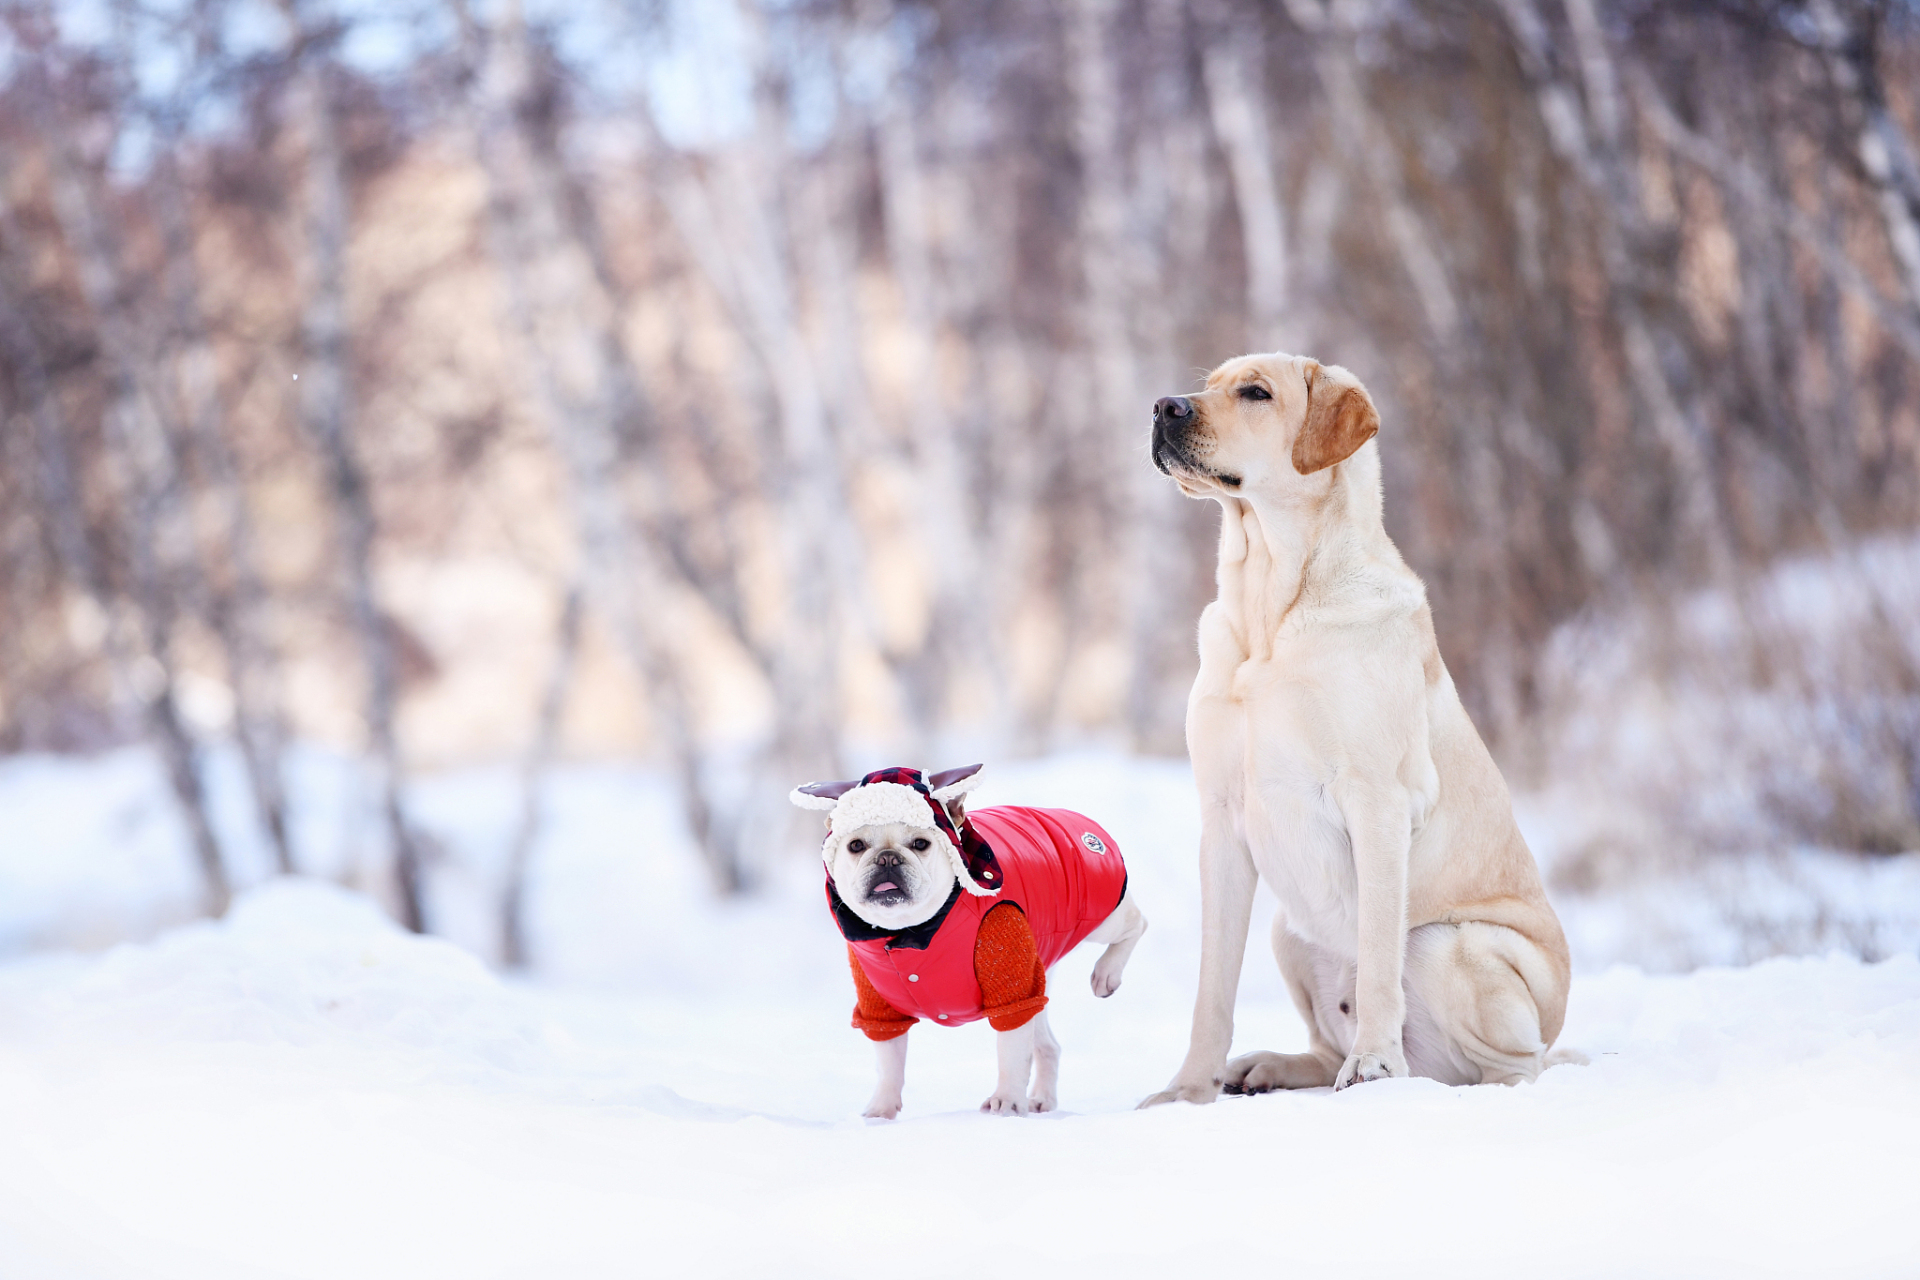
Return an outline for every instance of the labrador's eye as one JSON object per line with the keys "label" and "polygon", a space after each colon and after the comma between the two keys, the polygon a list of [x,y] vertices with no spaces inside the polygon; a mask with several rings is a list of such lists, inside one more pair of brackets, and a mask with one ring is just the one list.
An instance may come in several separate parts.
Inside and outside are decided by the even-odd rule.
{"label": "labrador's eye", "polygon": [[1266,401],[1272,398],[1269,392],[1263,387],[1257,384],[1251,384],[1240,389],[1239,394],[1244,399],[1259,401]]}
{"label": "labrador's eye", "polygon": [[909,842],[909,847],[918,852],[923,852],[930,847],[930,842],[924,838],[916,838]]}
{"label": "labrador's eye", "polygon": [[851,853],[858,854],[864,852],[868,847],[867,843],[863,840],[859,839],[855,839],[848,842],[847,851]]}

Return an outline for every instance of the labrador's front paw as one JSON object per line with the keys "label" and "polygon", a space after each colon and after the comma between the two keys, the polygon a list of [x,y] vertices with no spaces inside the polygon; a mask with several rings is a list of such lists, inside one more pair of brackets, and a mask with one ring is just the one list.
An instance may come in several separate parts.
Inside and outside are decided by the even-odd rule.
{"label": "labrador's front paw", "polygon": [[1220,1092],[1222,1082],[1217,1077],[1202,1081],[1184,1081],[1177,1079],[1167,1089],[1150,1096],[1137,1105],[1139,1110],[1171,1102],[1186,1102],[1198,1105],[1210,1104],[1216,1100]]}
{"label": "labrador's front paw", "polygon": [[867,1119],[895,1119],[902,1108],[903,1100],[901,1094],[881,1092],[875,1095],[862,1115]]}
{"label": "labrador's front paw", "polygon": [[1337,1092],[1355,1084],[1385,1078],[1402,1078],[1409,1074],[1404,1055],[1397,1047],[1371,1052],[1356,1052],[1347,1058],[1335,1080],[1334,1087]]}
{"label": "labrador's front paw", "polygon": [[980,1109],[984,1112],[1001,1115],[1025,1115],[1032,1106],[1023,1091],[998,1090],[982,1104]]}

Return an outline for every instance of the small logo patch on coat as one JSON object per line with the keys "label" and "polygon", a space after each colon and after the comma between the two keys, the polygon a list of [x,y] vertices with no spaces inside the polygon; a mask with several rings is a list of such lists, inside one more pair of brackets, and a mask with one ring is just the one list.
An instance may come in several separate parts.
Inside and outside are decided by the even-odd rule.
{"label": "small logo patch on coat", "polygon": [[1086,832],[1081,838],[1083,845],[1092,853],[1104,855],[1108,850],[1104,843],[1098,836],[1091,832]]}

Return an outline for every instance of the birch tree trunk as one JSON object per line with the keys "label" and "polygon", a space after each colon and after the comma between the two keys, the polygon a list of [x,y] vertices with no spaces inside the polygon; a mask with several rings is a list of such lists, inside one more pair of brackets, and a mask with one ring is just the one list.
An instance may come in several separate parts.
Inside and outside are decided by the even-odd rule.
{"label": "birch tree trunk", "polygon": [[1583,82],[1584,101],[1557,75],[1544,22],[1533,0],[1502,0],[1502,6],[1551,143],[1574,168],[1600,204],[1601,216],[1596,220],[1601,256],[1610,282],[1609,299],[1619,330],[1627,371],[1649,422],[1672,462],[1683,509],[1683,527],[1704,549],[1709,575],[1721,585],[1732,585],[1735,557],[1702,434],[1699,405],[1691,403],[1691,388],[1678,386],[1662,355],[1654,328],[1638,299],[1637,286],[1641,271],[1634,247],[1645,239],[1640,203],[1624,148],[1621,92],[1613,58],[1590,0],[1564,0]]}
{"label": "birch tree trunk", "polygon": [[1246,308],[1250,351],[1294,350],[1285,332],[1290,300],[1286,218],[1275,175],[1262,72],[1263,49],[1238,33],[1222,31],[1209,38],[1203,53],[1203,79],[1212,122],[1226,156],[1240,222],[1247,291]]}
{"label": "birch tree trunk", "polygon": [[282,759],[287,733],[277,687],[278,665],[273,646],[266,638],[268,599],[257,562],[257,543],[244,480],[229,441],[214,355],[204,319],[186,192],[175,153],[180,141],[176,129],[165,133],[156,166],[157,207],[167,256],[168,291],[177,352],[176,373],[187,452],[217,497],[218,511],[206,539],[225,549],[229,582],[210,587],[209,613],[225,652],[234,700],[234,730],[259,814],[281,874],[297,871],[289,833]]}
{"label": "birch tree trunk", "polygon": [[900,663],[916,731],[923,739],[954,712],[949,703],[956,672],[972,667],[983,677],[973,684],[988,701],[980,716],[990,737],[997,737],[1009,722],[1004,665],[991,619],[994,594],[984,572],[984,553],[969,503],[971,471],[958,439],[958,423],[948,409],[939,355],[946,309],[929,238],[932,223],[913,100],[893,34],[876,21],[876,42],[886,51],[885,88],[878,105],[875,123],[886,246],[901,300],[909,365],[908,433],[928,551],[933,600],[926,636],[919,654]]}
{"label": "birch tree trunk", "polygon": [[[135,321],[126,308],[120,273],[90,184],[78,170],[74,150],[50,110],[42,115],[54,144],[49,149],[54,210],[76,261],[83,294],[97,322],[108,367],[107,463],[131,570],[132,594],[141,635],[139,650],[120,639],[108,641],[118,652],[115,662],[143,703],[149,729],[186,822],[189,841],[203,876],[206,907],[212,915],[224,914],[232,896],[225,862],[208,813],[202,749],[179,713],[174,640],[178,603],[196,569],[181,477],[174,448],[145,381],[149,375]],[[82,562],[74,566],[112,619],[116,614],[106,573],[86,548],[83,534],[63,537]],[[71,476],[71,463],[63,456],[54,469]],[[61,442],[55,446],[64,455],[64,430],[50,422]],[[131,656],[143,650],[150,667]]]}
{"label": "birch tree trunk", "polygon": [[[870,338],[857,298],[858,246],[856,242],[862,137],[843,127],[799,177],[788,213],[800,275],[813,301],[814,321],[808,339],[831,421],[841,491],[849,502],[860,469],[885,459],[911,478],[927,512],[943,501],[965,523],[964,460],[957,446],[950,448],[954,471],[927,471],[920,439],[899,443],[882,434],[861,358]],[[950,692],[955,670],[970,661],[987,669],[981,716],[990,735],[998,731],[1005,701],[989,607],[973,547],[950,548],[936,532],[927,537],[928,572],[937,587],[925,634],[915,640],[887,635],[867,553],[851,511],[846,513],[840,538],[846,639],[857,639],[884,662],[906,709],[905,758],[929,760],[938,732],[953,712]],[[942,561],[957,558],[952,575],[975,589],[956,589],[943,612],[938,597]],[[937,381],[923,388],[926,398],[941,394]]]}
{"label": "birch tree trunk", "polygon": [[840,660],[845,618],[870,615],[853,535],[840,451],[819,384],[813,355],[797,316],[792,267],[777,240],[768,203],[780,197],[762,188],[766,169],[751,153],[728,152],[708,159],[703,177],[678,158],[665,158],[667,206],[696,263],[723,300],[771,388],[773,429],[765,453],[776,461],[770,496],[781,532],[781,587],[778,620],[764,632],[746,635],[770,681],[773,718],[772,739],[735,767],[735,795],[720,814],[727,839],[743,846],[751,840],[766,844],[769,832],[798,833],[799,815],[785,804],[782,779],[840,775]]}
{"label": "birch tree trunk", "polygon": [[1910,308],[1920,315],[1920,171],[1907,135],[1889,108],[1878,59],[1880,25],[1885,21],[1885,9],[1873,4],[1849,3],[1844,17],[1834,0],[1814,0],[1811,9],[1823,46],[1824,59],[1836,88],[1856,108],[1856,151],[1885,227],[1890,249],[1901,272]]}
{"label": "birch tree trunk", "polygon": [[544,819],[544,782],[559,743],[560,729],[581,639],[584,589],[578,581],[567,589],[562,608],[555,645],[532,740],[522,769],[522,815],[509,846],[500,905],[500,953],[503,966],[523,970],[529,963],[525,916],[525,895],[528,870]]}
{"label": "birch tree trunk", "polygon": [[782,618],[778,642],[760,649],[773,680],[775,727],[770,757],[751,767],[750,803],[730,811],[764,829],[792,829],[792,815],[770,809],[776,776],[818,776],[839,771],[841,685],[839,668],[844,619],[864,611],[866,593],[859,556],[854,552],[842,452],[818,380],[815,360],[801,323],[796,274],[789,245],[782,242],[780,213],[797,194],[780,186],[784,109],[772,93],[767,40],[757,9],[742,9],[748,27],[757,121],[749,142],[725,147],[696,166],[680,157],[658,154],[667,172],[663,192],[669,212],[700,269],[731,312],[731,318],[764,372],[774,400],[773,455],[779,458],[774,494],[783,533]]}
{"label": "birch tree trunk", "polygon": [[[495,25],[483,31],[464,4],[456,4],[467,64],[467,112],[479,159],[488,177],[488,237],[504,283],[508,325],[524,352],[533,403],[565,465],[587,598],[595,604],[648,692],[652,725],[673,770],[688,825],[718,891],[736,894],[747,884],[740,848],[708,800],[698,736],[687,694],[687,677],[668,634],[677,614],[677,577],[636,522],[620,486],[619,438],[624,422],[643,419],[641,388],[622,349],[614,303],[589,241],[567,211],[566,175],[550,141],[534,137],[527,110],[537,90],[520,6],[509,2]],[[665,510],[655,476],[642,467],[640,502],[649,517]]]}
{"label": "birch tree trunk", "polygon": [[776,751],[802,773],[837,771],[840,685],[838,663],[842,621],[863,599],[857,564],[849,551],[842,461],[797,309],[792,270],[780,245],[759,176],[768,171],[751,156],[728,153],[713,161],[714,188],[683,173],[676,202],[682,235],[700,239],[702,224],[714,234],[706,251],[697,255],[711,279],[731,268],[732,284],[721,291],[737,305],[737,319],[765,370],[775,400],[776,444],[782,461],[777,490],[786,563],[782,639],[770,655],[776,694]]}
{"label": "birch tree trunk", "polygon": [[1407,196],[1404,175],[1393,147],[1366,96],[1353,46],[1368,5],[1334,3],[1323,9],[1318,0],[1288,0],[1289,10],[1301,26],[1324,36],[1313,63],[1339,134],[1350,139],[1355,154],[1380,203],[1384,229],[1419,300],[1426,323],[1437,345],[1452,343],[1461,323],[1461,308],[1441,257]]}
{"label": "birch tree trunk", "polygon": [[1115,627],[1126,636],[1130,663],[1122,711],[1132,742],[1142,749],[1169,750],[1179,743],[1180,699],[1169,683],[1165,649],[1160,645],[1169,595],[1161,587],[1181,571],[1177,540],[1172,536],[1175,498],[1161,476],[1143,462],[1141,446],[1150,420],[1139,351],[1131,325],[1142,268],[1139,230],[1131,225],[1119,107],[1119,77],[1111,43],[1117,10],[1113,0],[1071,0],[1064,17],[1068,80],[1073,93],[1073,136],[1082,171],[1078,243],[1083,294],[1079,320],[1092,382],[1086,401],[1093,416],[1085,447],[1090,455],[1122,459],[1128,468],[1109,483],[1116,509],[1108,513],[1114,542],[1125,550],[1108,564],[1081,568],[1078,597],[1070,606],[1068,651],[1086,627]]}
{"label": "birch tree trunk", "polygon": [[391,625],[380,604],[374,576],[378,531],[368,474],[356,439],[346,296],[346,248],[350,217],[345,155],[341,149],[329,58],[319,29],[293,0],[284,0],[283,8],[299,44],[296,101],[307,136],[304,280],[301,320],[302,364],[300,408],[303,425],[324,463],[345,572],[351,621],[367,678],[365,717],[383,820],[388,834],[401,920],[413,932],[425,932],[428,926],[424,897],[422,845],[405,811],[405,780],[397,735],[398,663]]}
{"label": "birch tree trunk", "polygon": [[1705,545],[1710,573],[1721,585],[1732,585],[1735,559],[1705,441],[1701,407],[1691,402],[1693,387],[1672,375],[1658,347],[1656,331],[1636,297],[1640,268],[1635,249],[1645,238],[1641,205],[1624,136],[1624,108],[1615,61],[1592,0],[1562,0],[1575,43],[1586,109],[1584,134],[1593,149],[1583,171],[1596,177],[1611,214],[1602,220],[1603,244],[1628,367],[1652,422],[1675,467],[1689,524]]}

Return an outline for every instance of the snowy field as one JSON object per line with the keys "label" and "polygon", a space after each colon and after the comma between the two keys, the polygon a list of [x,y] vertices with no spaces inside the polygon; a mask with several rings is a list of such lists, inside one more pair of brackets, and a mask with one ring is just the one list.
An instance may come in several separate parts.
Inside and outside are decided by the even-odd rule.
{"label": "snowy field", "polygon": [[[719,906],[707,899],[655,779],[615,768],[574,768],[559,774],[530,899],[537,979],[505,981],[488,968],[493,877],[517,801],[510,773],[475,771],[427,780],[418,808],[445,848],[432,877],[442,939],[409,937],[339,881],[367,879],[351,855],[368,833],[317,815],[353,812],[351,775],[322,755],[301,757],[302,855],[329,879],[268,882],[257,849],[242,856],[247,892],[223,923],[189,923],[195,883],[150,762],[135,752],[88,763],[23,759],[0,769],[0,1280],[100,1277],[498,1277],[963,1275],[1171,1275],[1311,1267],[1363,1274],[1617,1276],[1920,1275],[1912,1206],[1920,1178],[1920,874],[1911,858],[1858,863],[1831,855],[1561,904],[1579,964],[1564,1043],[1592,1056],[1523,1088],[1450,1089],[1415,1080],[1134,1113],[1181,1059],[1198,953],[1192,788],[1184,765],[1091,754],[996,770],[978,800],[1084,807],[1121,839],[1151,929],[1112,1001],[1090,997],[1091,948],[1056,969],[1052,1015],[1065,1048],[1060,1115],[1000,1120],[974,1111],[993,1083],[992,1034],[984,1025],[913,1032],[905,1116],[891,1125],[858,1119],[872,1082],[870,1047],[846,1025],[852,990],[813,866],[785,864],[753,902]],[[1742,921],[1777,918],[1782,940],[1848,913],[1889,959],[1870,964],[1835,954],[1661,974],[1617,962],[1672,967],[1671,933],[1742,960],[1758,945]],[[1237,1048],[1296,1048],[1305,1036],[1258,944],[1244,971]],[[221,788],[223,821],[244,829],[245,807],[230,779]],[[1551,859],[1553,823],[1527,807],[1529,834]]]}

